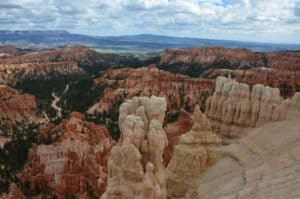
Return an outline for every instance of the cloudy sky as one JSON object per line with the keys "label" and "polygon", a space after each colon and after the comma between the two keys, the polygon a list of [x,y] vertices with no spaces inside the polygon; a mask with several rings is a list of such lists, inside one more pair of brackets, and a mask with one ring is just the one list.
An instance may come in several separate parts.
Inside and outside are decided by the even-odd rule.
{"label": "cloudy sky", "polygon": [[147,33],[168,35],[173,36],[182,36],[203,38],[222,39],[268,42],[285,43],[296,43],[300,44],[300,0],[0,0],[0,29],[21,30],[43,30],[52,29],[67,30],[73,33],[77,33],[93,35],[126,35]]}

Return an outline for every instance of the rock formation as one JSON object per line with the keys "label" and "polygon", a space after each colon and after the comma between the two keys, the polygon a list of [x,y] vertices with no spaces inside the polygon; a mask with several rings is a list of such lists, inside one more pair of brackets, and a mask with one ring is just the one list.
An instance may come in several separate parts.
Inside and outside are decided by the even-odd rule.
{"label": "rock formation", "polygon": [[267,86],[279,88],[282,96],[287,97],[293,96],[296,91],[300,91],[300,51],[285,51],[281,52],[259,53],[244,49],[229,49],[218,47],[206,47],[204,48],[178,50],[168,49],[161,53],[160,58],[159,68],[167,71],[176,72],[189,75],[193,77],[199,77],[214,79],[219,76],[223,76],[230,73],[237,81],[249,84],[249,85],[262,84]]}
{"label": "rock formation", "polygon": [[16,80],[29,79],[49,79],[61,76],[71,76],[80,77],[87,72],[98,74],[98,72],[108,68],[111,66],[123,65],[126,63],[134,62],[138,63],[139,59],[131,55],[126,56],[115,54],[101,54],[87,47],[81,46],[69,46],[67,47],[60,47],[48,50],[41,50],[34,52],[13,52],[18,50],[16,49],[7,49],[0,49],[0,84],[13,84]]}
{"label": "rock formation", "polygon": [[45,63],[22,63],[18,64],[14,63],[10,64],[0,64],[0,83],[7,85],[13,85],[16,81],[20,81],[28,79],[50,79],[59,76],[79,76],[85,74],[85,72],[83,69],[79,68],[76,62],[49,62]]}
{"label": "rock formation", "polygon": [[211,94],[214,87],[214,80],[207,80],[190,78],[187,76],[176,74],[160,70],[153,65],[148,66],[150,67],[144,67],[136,69],[131,69],[127,68],[112,70],[108,70],[101,78],[95,79],[95,87],[105,87],[104,94],[98,103],[94,105],[87,111],[89,114],[106,112],[109,113],[114,107],[118,107],[120,103],[134,96],[149,96],[154,95],[166,98],[168,107],[168,110],[174,109],[179,111],[182,106],[187,110],[192,111],[196,103],[202,103],[203,107],[207,96]]}
{"label": "rock formation", "polygon": [[194,122],[191,130],[185,134],[181,135],[180,138],[179,144],[175,146],[175,149],[171,160],[168,166],[166,171],[167,179],[167,189],[169,198],[175,198],[183,196],[187,192],[189,188],[195,186],[196,182],[205,169],[210,166],[216,162],[216,155],[213,148],[221,144],[220,138],[216,135],[212,133],[212,129],[210,124],[205,114],[201,112],[197,104],[194,111],[193,118]]}
{"label": "rock formation", "polygon": [[151,98],[143,97],[134,97],[121,105],[119,112],[119,126],[121,133],[121,137],[117,145],[112,148],[108,163],[108,185],[105,194],[101,197],[104,199],[123,199],[128,198],[132,199],[136,198],[143,199],[166,199],[166,185],[163,160],[163,152],[168,143],[166,135],[162,127],[167,107],[166,100],[163,98],[151,96]]}
{"label": "rock formation", "polygon": [[231,145],[219,147],[218,151],[221,155],[218,162],[202,173],[201,177],[198,180],[196,187],[191,188],[188,192],[182,199],[221,199],[225,198],[248,199],[271,199],[299,198],[300,196],[300,160],[299,156],[300,148],[300,122],[299,124],[300,112],[296,113],[294,108],[288,114],[286,120],[269,123],[263,126],[252,129],[247,135]]}
{"label": "rock formation", "polygon": [[25,123],[25,124],[42,121],[40,117],[39,119],[34,113],[37,107],[36,106],[36,100],[34,96],[26,94],[21,94],[17,91],[16,90],[9,87],[8,86],[0,85],[0,125],[9,126],[9,125],[13,125],[17,123]]}
{"label": "rock formation", "polygon": [[[220,47],[205,47],[203,48],[196,48],[180,50],[172,49],[168,49],[161,53],[160,58],[160,62],[163,66],[161,67],[167,67],[168,65],[177,64],[177,66],[173,69],[177,72],[185,73],[189,71],[190,67],[193,64],[199,67],[193,69],[207,69],[211,67],[233,69],[246,69],[260,67],[288,70],[300,70],[300,51],[294,51],[286,52],[288,51],[279,52],[263,53],[253,52],[249,50],[245,49],[232,49]],[[199,75],[199,73],[195,73],[195,75]]]}
{"label": "rock formation", "polygon": [[208,99],[206,103],[206,113],[212,124],[214,131],[224,136],[231,137],[239,135],[244,127],[257,127],[269,121],[274,121],[283,120],[286,116],[286,111],[289,104],[289,100],[283,100],[279,93],[279,88],[273,88],[268,87],[258,84],[253,87],[251,92],[248,84],[240,83],[231,79],[227,79],[223,77],[218,77],[216,81],[216,86],[214,94],[210,97]]}
{"label": "rock formation", "polygon": [[105,191],[107,176],[107,161],[112,144],[106,127],[85,121],[83,115],[79,113],[72,113],[69,120],[63,120],[61,124],[55,127],[45,127],[40,130],[44,137],[50,137],[54,134],[58,134],[58,142],[48,145],[34,145],[29,154],[29,164],[22,172],[18,174],[18,177],[23,184],[29,184],[31,193],[37,193],[41,190],[43,194],[48,192],[60,197],[72,194],[79,196],[85,196],[89,190],[99,197]]}
{"label": "rock formation", "polygon": [[235,69],[237,70],[223,69],[213,68],[209,69],[203,73],[203,77],[210,79],[214,79],[219,76],[229,76],[229,73],[236,81],[249,84],[252,88],[255,84],[261,84],[267,86],[279,88],[281,95],[286,98],[293,96],[296,91],[300,91],[300,70],[284,68],[283,69],[271,68],[260,67],[260,68],[251,69],[247,70],[241,70]]}

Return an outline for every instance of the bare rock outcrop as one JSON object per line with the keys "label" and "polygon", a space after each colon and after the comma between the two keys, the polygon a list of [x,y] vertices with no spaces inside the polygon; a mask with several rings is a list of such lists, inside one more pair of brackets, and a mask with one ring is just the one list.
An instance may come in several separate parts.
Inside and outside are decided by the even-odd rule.
{"label": "bare rock outcrop", "polygon": [[276,121],[283,120],[286,116],[287,107],[290,103],[289,100],[283,100],[279,93],[279,89],[258,84],[253,87],[251,92],[248,84],[240,83],[234,80],[222,77],[218,77],[216,81],[216,86],[214,94],[210,97],[208,99],[206,103],[206,113],[212,124],[214,131],[222,135],[222,136],[231,137],[238,135],[244,127],[257,127],[269,121]]}
{"label": "bare rock outcrop", "polygon": [[213,134],[211,125],[205,114],[201,112],[197,104],[194,111],[193,118],[194,122],[191,130],[185,134],[181,135],[180,138],[179,144],[175,146],[175,149],[171,160],[168,166],[166,171],[167,179],[167,185],[168,197],[173,198],[184,196],[188,189],[196,185],[196,182],[205,169],[215,163],[217,154],[212,150],[221,143],[221,139],[217,135]]}
{"label": "bare rock outcrop", "polygon": [[77,113],[72,113],[69,120],[63,120],[62,123],[55,127],[41,127],[40,130],[42,134],[41,136],[48,137],[54,134],[58,134],[58,141],[52,144],[46,145],[34,145],[28,155],[29,162],[26,168],[18,174],[18,177],[23,184],[28,184],[30,189],[31,193],[38,193],[39,190],[43,193],[50,193],[62,198],[67,195],[73,194],[77,196],[84,196],[89,191],[100,197],[105,190],[107,179],[107,162],[113,142],[110,139],[108,131],[105,126],[95,124],[84,120],[84,115]]}
{"label": "bare rock outcrop", "polygon": [[119,127],[121,131],[121,137],[118,144],[113,147],[108,162],[108,185],[105,194],[101,197],[104,199],[132,199],[136,198],[143,199],[166,199],[166,185],[165,170],[163,162],[163,152],[168,143],[166,135],[162,127],[167,107],[166,100],[163,98],[151,96],[151,98],[143,97],[135,97],[127,101],[121,105],[119,113]]}

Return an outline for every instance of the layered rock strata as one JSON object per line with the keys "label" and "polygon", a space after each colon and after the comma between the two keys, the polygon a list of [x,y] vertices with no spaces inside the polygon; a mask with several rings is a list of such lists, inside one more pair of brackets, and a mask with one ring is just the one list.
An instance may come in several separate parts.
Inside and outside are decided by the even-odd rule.
{"label": "layered rock strata", "polygon": [[248,84],[240,83],[234,80],[222,77],[218,77],[216,81],[216,86],[214,94],[210,97],[208,99],[206,103],[206,113],[212,124],[213,130],[223,136],[232,137],[238,135],[244,127],[257,127],[269,121],[276,121],[283,120],[286,116],[286,112],[287,108],[290,103],[289,100],[283,100],[279,93],[279,89],[268,87],[258,84],[253,87],[251,92]]}
{"label": "layered rock strata", "polygon": [[69,195],[74,195],[82,197],[87,197],[87,192],[92,192],[99,197],[105,190],[107,178],[107,160],[113,143],[110,138],[106,127],[85,121],[83,115],[79,113],[72,113],[69,120],[63,120],[61,124],[55,127],[44,127],[40,129],[41,133],[45,135],[44,137],[51,137],[51,135],[58,134],[58,142],[48,145],[35,145],[29,152],[29,164],[22,172],[18,174],[18,177],[23,184],[28,184],[30,189],[31,193],[38,193],[39,190],[43,193],[50,193],[59,197],[63,197]]}
{"label": "layered rock strata", "polygon": [[122,104],[119,111],[119,126],[121,133],[121,137],[117,145],[112,148],[108,163],[108,185],[105,194],[101,197],[104,199],[123,199],[128,198],[132,199],[136,198],[143,199],[167,199],[165,172],[163,161],[163,152],[168,143],[166,135],[162,127],[167,107],[166,100],[163,98],[151,96],[151,98],[143,97],[135,97]]}
{"label": "layered rock strata", "polygon": [[185,134],[180,136],[179,144],[175,146],[175,149],[171,160],[166,170],[167,180],[167,189],[169,198],[175,198],[179,197],[184,196],[187,191],[192,187],[196,185],[196,182],[205,169],[215,163],[217,155],[214,151],[215,147],[221,144],[221,139],[217,135],[213,134],[211,126],[206,116],[200,111],[199,106],[196,106],[194,111],[193,118],[194,122],[191,130]]}
{"label": "layered rock strata", "polygon": [[167,102],[168,110],[180,110],[181,106],[187,110],[192,111],[196,103],[200,103],[204,106],[206,97],[210,95],[214,88],[214,80],[195,79],[187,76],[172,73],[160,70],[153,65],[148,66],[150,67],[144,67],[136,69],[132,69],[126,68],[107,71],[101,78],[95,79],[95,87],[105,87],[104,94],[98,103],[94,105],[87,111],[89,114],[100,113],[109,113],[114,107],[118,107],[120,103],[134,96],[149,96],[154,95],[166,98]]}

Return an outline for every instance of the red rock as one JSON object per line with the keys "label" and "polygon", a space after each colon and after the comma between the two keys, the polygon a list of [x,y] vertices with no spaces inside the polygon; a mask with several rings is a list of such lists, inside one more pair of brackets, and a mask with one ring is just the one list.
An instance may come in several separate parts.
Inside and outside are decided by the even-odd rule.
{"label": "red rock", "polygon": [[[203,68],[213,68],[216,64],[220,65],[215,67],[221,68],[220,67],[231,69],[246,69],[260,67],[272,68],[288,70],[300,70],[300,51],[287,51],[267,53],[252,52],[252,51],[245,49],[232,49],[220,47],[205,47],[203,48],[196,48],[181,50],[168,49],[161,53],[160,58],[160,62],[167,65],[179,63],[190,64],[194,63]],[[184,72],[190,66],[183,66],[183,67],[179,67],[179,71]],[[185,70],[184,67],[187,67]]]}
{"label": "red rock", "polygon": [[193,119],[191,114],[182,109],[179,115],[178,120],[178,132],[182,134],[183,133],[185,133],[191,130],[193,123]]}
{"label": "red rock", "polygon": [[193,119],[191,114],[182,109],[181,110],[178,119],[176,123],[168,124],[167,125],[166,129],[165,127],[166,134],[168,138],[168,146],[165,148],[163,156],[164,158],[164,164],[167,165],[170,161],[172,157],[175,145],[177,145],[179,142],[179,136],[191,130],[193,123]]}
{"label": "red rock", "polygon": [[150,95],[162,96],[166,98],[169,110],[173,109],[178,110],[182,107],[188,110],[193,110],[194,106],[198,101],[204,91],[211,93],[214,88],[214,80],[210,80],[191,78],[185,75],[175,74],[160,70],[153,65],[149,67],[144,67],[136,69],[124,68],[123,69],[109,70],[103,74],[100,78],[94,80],[95,87],[99,87],[104,86],[105,88],[103,96],[98,103],[94,105],[87,111],[89,114],[109,112],[125,100],[135,96],[152,96]]}
{"label": "red rock", "polygon": [[99,196],[105,191],[107,175],[107,160],[113,143],[105,126],[95,124],[84,120],[84,115],[79,113],[72,113],[69,120],[63,120],[62,123],[55,127],[49,127],[49,130],[42,126],[43,132],[47,135],[58,131],[60,137],[57,143],[46,145],[34,145],[30,151],[28,156],[29,164],[23,171],[17,175],[22,183],[26,182],[30,184],[31,191],[34,193],[41,189],[44,192],[49,192],[58,196],[62,197],[68,194],[73,194],[80,196],[87,194],[89,189]]}
{"label": "red rock", "polygon": [[34,113],[34,111],[37,107],[36,106],[36,100],[34,96],[26,94],[21,94],[17,91],[16,90],[9,87],[8,86],[0,85],[0,122],[3,124],[7,125],[16,124],[16,122],[19,122],[30,123],[39,121],[41,118],[36,117]]}
{"label": "red rock", "polygon": [[205,78],[214,79],[219,76],[231,74],[233,78],[240,82],[246,83],[252,86],[259,83],[261,84],[279,88],[282,96],[287,97],[293,96],[296,91],[300,91],[300,51],[288,51],[265,53],[254,52],[244,49],[229,49],[218,47],[206,47],[208,48],[203,48],[180,50],[173,50],[169,49],[160,54],[160,67],[165,70],[186,74],[197,77],[200,76]]}

